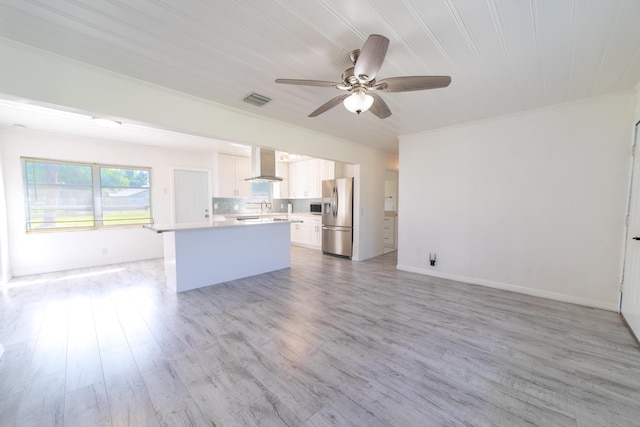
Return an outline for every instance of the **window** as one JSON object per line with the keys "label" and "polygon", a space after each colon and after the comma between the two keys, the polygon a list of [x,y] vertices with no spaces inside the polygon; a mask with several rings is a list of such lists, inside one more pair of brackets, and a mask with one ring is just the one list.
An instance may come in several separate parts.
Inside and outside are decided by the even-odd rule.
{"label": "window", "polygon": [[261,203],[262,201],[272,202],[272,182],[252,181],[251,184],[251,196],[248,202],[251,203]]}
{"label": "window", "polygon": [[27,231],[59,229],[93,228],[129,225],[147,224],[152,222],[150,195],[150,169],[55,161],[27,158],[23,158],[26,222]]}

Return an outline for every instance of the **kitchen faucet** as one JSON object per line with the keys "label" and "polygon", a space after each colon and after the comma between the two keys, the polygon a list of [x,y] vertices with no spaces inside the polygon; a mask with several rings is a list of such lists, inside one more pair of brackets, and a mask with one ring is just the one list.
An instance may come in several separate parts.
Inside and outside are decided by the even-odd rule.
{"label": "kitchen faucet", "polygon": [[267,201],[263,200],[260,205],[260,209],[261,215],[263,212],[263,206],[267,208],[268,210],[269,206],[269,203]]}

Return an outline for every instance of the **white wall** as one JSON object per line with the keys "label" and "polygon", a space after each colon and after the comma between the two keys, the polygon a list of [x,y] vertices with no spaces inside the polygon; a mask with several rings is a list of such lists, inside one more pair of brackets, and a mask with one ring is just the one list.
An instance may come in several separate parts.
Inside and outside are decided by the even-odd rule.
{"label": "white wall", "polygon": [[0,67],[0,93],[7,97],[31,100],[40,103],[92,114],[110,116],[124,121],[161,127],[167,129],[234,142],[269,147],[282,151],[305,154],[315,157],[359,165],[355,170],[355,201],[354,260],[363,260],[383,253],[383,231],[384,169],[397,166],[397,156],[345,140],[238,111],[195,97],[173,91],[97,68],[0,38],[0,56],[8,66]]}
{"label": "white wall", "polygon": [[99,265],[104,265],[126,261],[162,257],[163,247],[161,236],[141,227],[135,227],[81,231],[55,232],[25,232],[24,202],[20,156],[36,157],[49,159],[152,168],[151,182],[152,190],[153,215],[156,222],[163,223],[171,221],[172,210],[171,195],[171,166],[211,169],[211,154],[151,148],[135,145],[68,137],[25,130],[4,129],[0,134],[0,143],[7,209],[8,246],[10,257],[10,271],[15,276]]}
{"label": "white wall", "polygon": [[[0,149],[0,286],[4,285],[9,280],[11,275],[9,263],[10,255],[9,257],[8,236],[6,200],[4,186],[4,180],[2,170],[2,153]],[[2,134],[2,129],[0,129],[0,139]]]}
{"label": "white wall", "polygon": [[[399,221],[399,247],[398,268],[417,272],[598,307],[616,310],[620,279],[623,235],[630,169],[630,152],[634,107],[634,93],[619,93],[583,101],[400,138]],[[429,252],[437,253],[436,267],[428,266]]]}

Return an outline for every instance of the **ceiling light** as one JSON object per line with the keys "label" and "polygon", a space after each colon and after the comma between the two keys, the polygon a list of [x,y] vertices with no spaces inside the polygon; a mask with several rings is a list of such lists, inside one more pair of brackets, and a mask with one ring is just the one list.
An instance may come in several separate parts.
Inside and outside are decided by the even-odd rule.
{"label": "ceiling light", "polygon": [[97,125],[108,128],[115,128],[121,126],[121,122],[105,118],[93,117],[93,119],[92,119]]}
{"label": "ceiling light", "polygon": [[284,162],[289,162],[299,160],[303,158],[303,156],[296,154],[284,153],[280,158],[281,161]]}
{"label": "ceiling light", "polygon": [[366,89],[362,87],[357,87],[352,90],[352,94],[348,97],[344,99],[343,103],[346,109],[354,113],[359,114],[368,110],[372,105],[374,101],[373,97],[367,94],[366,93]]}

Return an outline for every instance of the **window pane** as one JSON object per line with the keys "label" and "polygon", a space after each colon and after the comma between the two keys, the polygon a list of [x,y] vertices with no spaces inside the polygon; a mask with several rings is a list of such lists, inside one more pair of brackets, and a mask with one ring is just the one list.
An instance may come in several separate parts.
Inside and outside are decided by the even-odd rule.
{"label": "window pane", "polygon": [[106,167],[100,168],[102,211],[104,225],[142,224],[151,223],[151,213],[149,179],[149,170],[142,170]]}
{"label": "window pane", "polygon": [[25,161],[27,198],[26,202],[27,228],[31,230],[70,227],[94,227],[94,219],[92,185],[92,171],[90,166],[47,162]]}
{"label": "window pane", "polygon": [[266,182],[253,181],[251,184],[251,196],[248,203],[259,203],[262,201],[266,201],[271,203],[271,192],[272,186],[271,182]]}

